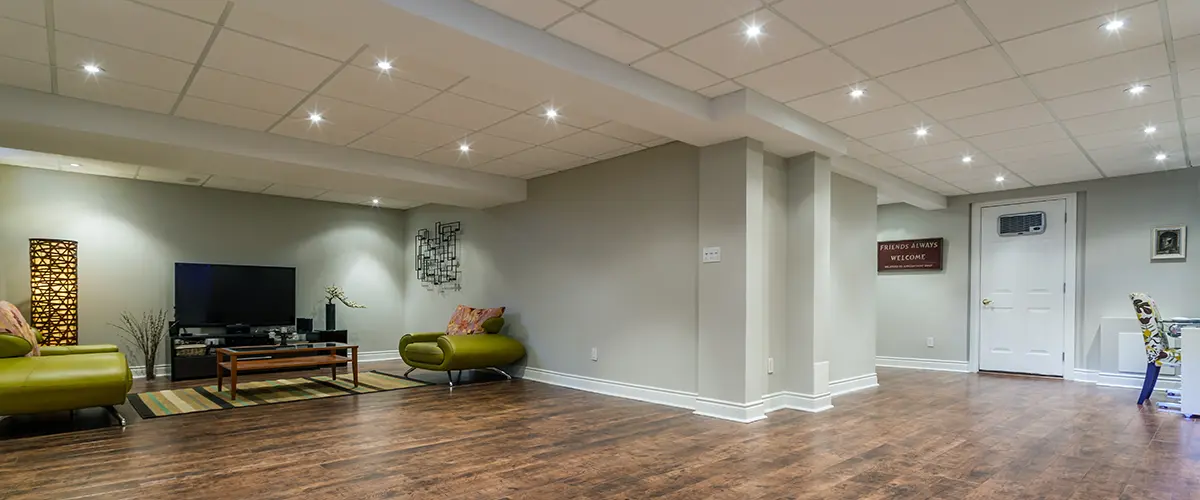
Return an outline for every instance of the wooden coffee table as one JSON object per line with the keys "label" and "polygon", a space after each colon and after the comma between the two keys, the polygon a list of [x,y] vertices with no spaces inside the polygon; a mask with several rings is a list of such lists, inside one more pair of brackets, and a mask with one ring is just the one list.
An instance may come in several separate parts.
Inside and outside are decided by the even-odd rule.
{"label": "wooden coffee table", "polygon": [[[218,348],[216,352],[218,391],[222,391],[224,372],[229,372],[231,398],[236,400],[238,372],[265,371],[284,369],[329,366],[331,370],[331,376],[335,381],[337,366],[348,362],[352,365],[354,386],[358,386],[358,346],[333,342],[291,344],[286,346],[259,346]],[[341,356],[337,351],[350,350],[351,357]]]}

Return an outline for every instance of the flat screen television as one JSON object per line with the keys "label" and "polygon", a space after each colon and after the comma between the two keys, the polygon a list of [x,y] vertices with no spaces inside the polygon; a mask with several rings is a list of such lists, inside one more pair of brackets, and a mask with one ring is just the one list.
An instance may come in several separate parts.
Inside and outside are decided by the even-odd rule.
{"label": "flat screen television", "polygon": [[295,324],[295,268],[185,263],[175,263],[175,318],[181,327],[224,326],[235,324],[245,324],[253,326],[282,326]]}

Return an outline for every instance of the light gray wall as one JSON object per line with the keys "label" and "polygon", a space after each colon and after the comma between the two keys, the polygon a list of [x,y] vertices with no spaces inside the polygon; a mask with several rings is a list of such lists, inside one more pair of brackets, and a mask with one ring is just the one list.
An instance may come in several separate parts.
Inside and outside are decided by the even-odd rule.
{"label": "light gray wall", "polygon": [[[967,360],[967,297],[969,286],[970,203],[1076,192],[1080,195],[1081,310],[1077,357],[1078,367],[1099,369],[1098,335],[1101,317],[1133,317],[1128,293],[1141,290],[1154,297],[1168,316],[1200,316],[1200,279],[1200,260],[1197,256],[1195,231],[1200,227],[1200,168],[952,198],[946,210],[928,212],[899,204],[879,207],[879,240],[913,237],[947,237],[946,271],[934,273],[887,273],[879,278],[879,355],[955,360]],[[1189,238],[1193,254],[1185,261],[1150,261],[1153,226],[1185,223],[1193,231]],[[947,338],[948,347],[925,350],[924,337],[931,335]]]}
{"label": "light gray wall", "polygon": [[768,152],[764,157],[764,213],[766,266],[765,301],[766,309],[765,337],[766,358],[774,358],[774,373],[767,376],[766,393],[775,393],[785,390],[787,362],[787,319],[788,309],[786,272],[787,264],[787,173],[785,160]]}
{"label": "light gray wall", "polygon": [[403,317],[403,261],[404,219],[402,212],[347,205],[0,165],[0,298],[14,302],[28,315],[29,287],[28,238],[59,238],[79,241],[79,311],[81,344],[116,343],[129,352],[110,323],[117,323],[122,310],[138,314],[156,309],[172,310],[174,263],[194,262],[297,267],[297,316],[317,318],[318,326],[323,324],[323,288],[331,283],[343,286],[349,298],[366,305],[368,309],[339,310],[338,320],[364,352],[395,350]]}
{"label": "light gray wall", "polygon": [[876,329],[876,207],[877,193],[875,187],[838,175],[833,175],[831,185],[832,196],[831,207],[831,291],[835,331],[832,335],[833,348],[830,352],[830,381],[836,381],[875,373]]}
{"label": "light gray wall", "polygon": [[[455,304],[509,307],[506,333],[524,341],[528,351],[527,366],[578,375],[690,392],[697,391],[698,170],[698,148],[675,143],[529,181],[527,201],[479,211],[426,207],[410,210],[405,252],[412,253],[411,235],[420,227],[432,227],[433,220],[463,220],[463,291],[439,295],[410,282],[405,299],[406,331],[443,330]],[[598,348],[599,361],[590,361],[590,348]]]}

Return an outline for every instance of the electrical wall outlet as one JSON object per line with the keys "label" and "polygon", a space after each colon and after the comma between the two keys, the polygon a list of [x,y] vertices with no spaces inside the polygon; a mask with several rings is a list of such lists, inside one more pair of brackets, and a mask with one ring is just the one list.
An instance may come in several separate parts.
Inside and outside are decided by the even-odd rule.
{"label": "electrical wall outlet", "polygon": [[931,348],[934,347],[934,337],[927,337],[927,340],[926,345]]}
{"label": "electrical wall outlet", "polygon": [[594,361],[598,361],[598,351],[596,347],[591,348],[591,360]]}
{"label": "electrical wall outlet", "polygon": [[772,357],[767,358],[767,373],[769,374],[773,374],[774,372],[774,362]]}
{"label": "electrical wall outlet", "polygon": [[704,247],[702,250],[702,263],[716,263],[721,261],[721,247]]}

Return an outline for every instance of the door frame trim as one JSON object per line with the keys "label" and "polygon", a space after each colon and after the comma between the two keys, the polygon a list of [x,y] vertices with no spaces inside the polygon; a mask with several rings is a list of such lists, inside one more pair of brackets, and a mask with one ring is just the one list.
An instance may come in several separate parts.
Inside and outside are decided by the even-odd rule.
{"label": "door frame trim", "polygon": [[981,281],[981,264],[982,232],[981,225],[982,209],[1034,202],[1064,200],[1066,207],[1065,262],[1064,266],[1066,286],[1064,298],[1064,323],[1063,327],[1064,343],[1063,380],[1075,380],[1077,329],[1079,309],[1077,300],[1079,252],[1078,197],[1077,193],[1073,192],[1055,195],[971,203],[970,277],[968,367],[970,372],[978,372],[980,359]]}

